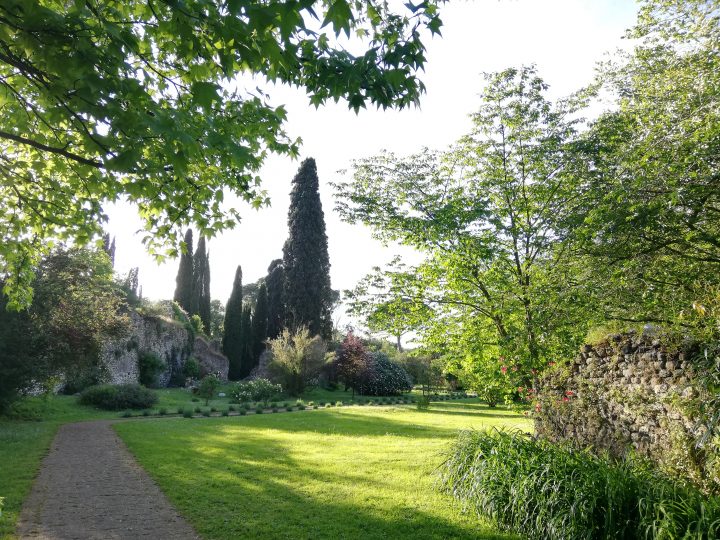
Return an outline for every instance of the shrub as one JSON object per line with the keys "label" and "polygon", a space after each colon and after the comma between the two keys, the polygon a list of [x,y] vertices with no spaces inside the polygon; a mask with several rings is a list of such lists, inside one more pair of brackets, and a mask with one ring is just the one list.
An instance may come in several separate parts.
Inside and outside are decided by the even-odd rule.
{"label": "shrub", "polygon": [[256,414],[262,414],[264,411],[265,410],[261,407],[257,407],[255,410]]}
{"label": "shrub", "polygon": [[108,410],[137,409],[144,409],[153,405],[157,402],[158,398],[155,392],[136,384],[112,385],[107,384],[93,386],[86,389],[81,393],[79,400],[81,404],[94,406]]}
{"label": "shrub", "polygon": [[341,401],[337,401],[334,406],[341,407],[343,406],[343,402]]}
{"label": "shrub", "polygon": [[201,375],[201,371],[199,363],[195,357],[191,356],[186,361],[183,368],[182,374],[187,378],[195,379],[199,379]]}
{"label": "shrub", "polygon": [[239,414],[241,415],[245,415],[247,414],[247,410],[244,408],[243,408],[239,410]]}
{"label": "shrub", "polygon": [[232,412],[236,411],[236,407],[233,405],[229,405],[228,408],[228,410]]}
{"label": "shrub", "polygon": [[369,354],[368,368],[361,377],[358,390],[364,395],[373,395],[377,396],[386,395],[395,395],[412,389],[412,382],[407,372],[398,363],[391,361],[385,353],[378,352]]}
{"label": "shrub", "polygon": [[142,416],[147,417],[151,415],[151,411],[146,409],[142,411]]}
{"label": "shrub", "polygon": [[185,409],[182,414],[184,418],[192,418],[193,416],[193,410],[191,409]]}
{"label": "shrub", "polygon": [[418,410],[425,410],[429,409],[430,404],[430,400],[428,396],[421,396],[416,402],[416,406]]}
{"label": "shrub", "polygon": [[211,374],[203,378],[199,385],[198,392],[198,396],[205,400],[206,407],[208,405],[210,400],[214,397],[217,390],[220,385],[220,379],[215,375]]}
{"label": "shrub", "polygon": [[211,413],[211,411],[207,409],[203,409],[202,411],[202,415],[205,417],[209,417]]}
{"label": "shrub", "polygon": [[631,457],[616,461],[573,447],[568,443],[556,444],[540,439],[535,439],[520,431],[507,432],[494,430],[480,432],[462,431],[440,469],[440,483],[443,490],[452,494],[468,508],[491,520],[500,528],[532,539],[677,538],[716,538],[720,533],[720,497],[708,497],[692,486],[678,482],[652,468],[647,462]]}
{"label": "shrub", "polygon": [[126,410],[120,415],[124,418],[127,418],[132,417],[132,412],[128,410]]}
{"label": "shrub", "polygon": [[290,412],[293,411],[294,407],[291,405],[287,405],[286,407],[286,411]]}
{"label": "shrub", "polygon": [[332,403],[326,403],[325,405],[325,409],[326,408],[332,407]]}
{"label": "shrub", "polygon": [[168,412],[166,408],[160,408],[158,412],[159,414],[159,415],[163,416],[167,414],[167,412]]}
{"label": "shrub", "polygon": [[194,408],[194,412],[197,413],[201,413],[202,410],[201,407],[197,406]]}
{"label": "shrub", "polygon": [[229,416],[229,410],[225,409],[221,412],[221,414],[224,418],[225,417]]}
{"label": "shrub", "polygon": [[325,360],[326,346],[319,336],[311,336],[307,327],[301,327],[293,333],[286,329],[277,338],[267,341],[272,360],[267,367],[274,381],[280,383],[286,392],[292,396],[300,395],[310,381],[317,379]]}
{"label": "shrub", "polygon": [[165,369],[165,364],[155,353],[149,352],[142,352],[138,358],[138,377],[140,384],[144,385],[148,387],[156,388],[159,383],[159,376]]}
{"label": "shrub", "polygon": [[217,412],[217,408],[213,406],[213,407],[210,408],[210,411],[213,412]]}
{"label": "shrub", "polygon": [[243,381],[235,383],[228,392],[234,400],[239,403],[251,401],[258,402],[267,401],[282,393],[282,387],[278,384],[274,384],[267,379],[255,379],[248,381]]}

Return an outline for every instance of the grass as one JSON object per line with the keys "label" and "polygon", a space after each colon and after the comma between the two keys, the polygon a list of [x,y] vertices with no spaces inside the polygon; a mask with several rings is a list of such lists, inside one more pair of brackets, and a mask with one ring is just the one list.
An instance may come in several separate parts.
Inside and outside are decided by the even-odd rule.
{"label": "grass", "polygon": [[[492,527],[462,513],[451,497],[435,490],[433,473],[441,463],[443,454],[460,429],[502,426],[530,429],[528,420],[504,409],[491,410],[476,402],[444,402],[422,412],[409,407],[370,408],[364,407],[334,407],[309,413],[218,418],[193,423],[175,419],[118,423],[115,428],[144,467],[149,471],[182,514],[188,518],[203,538],[476,538],[502,538]],[[173,441],[173,460],[167,460],[167,441]]]}
{"label": "grass", "polygon": [[[75,396],[55,396],[46,402],[39,398],[26,398],[22,407],[38,414],[42,419],[38,421],[19,421],[0,418],[0,497],[5,497],[0,523],[0,539],[10,538],[21,509],[22,502],[29,492],[32,482],[58,428],[64,423],[98,419],[117,419],[128,414],[134,419],[142,416],[142,411],[104,411],[78,404]],[[159,398],[157,411],[164,409],[170,414],[192,416],[195,408],[200,409],[198,399],[184,389],[173,388],[157,390]],[[303,399],[315,403],[351,399],[351,392],[312,389],[303,395]],[[215,397],[210,404],[220,410],[227,408],[232,411],[237,405],[231,406],[227,386],[222,386],[219,391],[228,394],[225,398]],[[185,421],[189,426],[198,424]],[[229,422],[233,419],[222,419]]]}

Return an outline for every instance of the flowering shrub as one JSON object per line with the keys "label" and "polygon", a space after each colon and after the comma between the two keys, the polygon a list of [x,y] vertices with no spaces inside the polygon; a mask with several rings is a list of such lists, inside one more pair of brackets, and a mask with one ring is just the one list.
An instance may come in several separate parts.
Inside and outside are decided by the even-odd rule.
{"label": "flowering shrub", "polygon": [[282,387],[278,384],[273,384],[270,380],[260,378],[255,380],[237,382],[229,391],[234,401],[240,403],[254,401],[252,402],[268,401],[272,398],[282,393]]}
{"label": "flowering shrub", "polygon": [[407,372],[398,364],[392,361],[384,353],[378,352],[369,354],[368,362],[366,371],[362,374],[361,381],[361,393],[367,395],[393,395],[412,390],[412,382]]}

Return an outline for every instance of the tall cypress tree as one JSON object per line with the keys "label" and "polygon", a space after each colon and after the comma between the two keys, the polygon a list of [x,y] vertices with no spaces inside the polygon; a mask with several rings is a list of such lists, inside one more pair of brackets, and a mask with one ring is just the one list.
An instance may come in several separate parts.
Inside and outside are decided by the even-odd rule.
{"label": "tall cypress tree", "polygon": [[329,271],[330,267],[324,217],[319,194],[319,184],[315,159],[309,158],[303,161],[298,172],[292,182],[293,186],[288,217],[289,235],[283,249],[283,263],[285,274],[285,299],[288,326],[294,329],[307,324],[312,335],[318,334],[328,340],[331,335],[332,323],[331,316],[332,294]]}
{"label": "tall cypress tree", "polygon": [[243,303],[242,300],[242,271],[241,266],[238,266],[236,272],[230,297],[226,305],[224,324],[223,347],[223,353],[229,358],[229,379],[236,380],[242,377],[241,372],[242,351],[243,347],[242,334]]}
{"label": "tall cypress tree", "polygon": [[266,282],[268,302],[268,323],[267,336],[272,339],[278,337],[284,327],[286,317],[285,312],[284,290],[285,282],[285,275],[282,263],[282,259],[276,259],[270,264],[265,282]]}
{"label": "tall cypress tree", "polygon": [[188,229],[185,234],[184,241],[185,249],[181,255],[178,273],[176,279],[176,289],[174,295],[174,300],[187,312],[192,314],[194,281],[193,276],[193,237],[192,230]]}
{"label": "tall cypress tree", "polygon": [[241,328],[240,363],[240,378],[247,377],[255,364],[253,352],[253,338],[252,315],[252,307],[247,303],[245,303],[242,310]]}
{"label": "tall cypress tree", "polygon": [[191,315],[198,314],[202,320],[205,332],[209,334],[210,328],[210,295],[209,286],[210,282],[209,267],[209,257],[206,248],[206,241],[204,237],[200,237],[193,260],[193,297],[189,312]]}
{"label": "tall cypress tree", "polygon": [[261,283],[258,292],[252,323],[253,345],[253,356],[255,365],[257,365],[259,358],[265,347],[265,341],[268,336],[268,300],[267,289],[265,283]]}

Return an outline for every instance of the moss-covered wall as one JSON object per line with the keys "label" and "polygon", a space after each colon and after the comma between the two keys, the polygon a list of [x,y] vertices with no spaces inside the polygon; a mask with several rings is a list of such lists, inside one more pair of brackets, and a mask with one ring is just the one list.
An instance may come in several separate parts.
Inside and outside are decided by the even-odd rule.
{"label": "moss-covered wall", "polygon": [[569,439],[586,446],[620,455],[632,450],[653,460],[674,474],[682,475],[711,490],[720,488],[720,461],[718,457],[719,439],[707,436],[708,404],[713,402],[710,370],[716,369],[713,359],[706,359],[706,349],[698,345],[657,335],[629,332],[624,334],[615,334],[595,345],[585,345],[574,359],[559,363],[541,379],[535,416],[537,433],[552,440]]}

